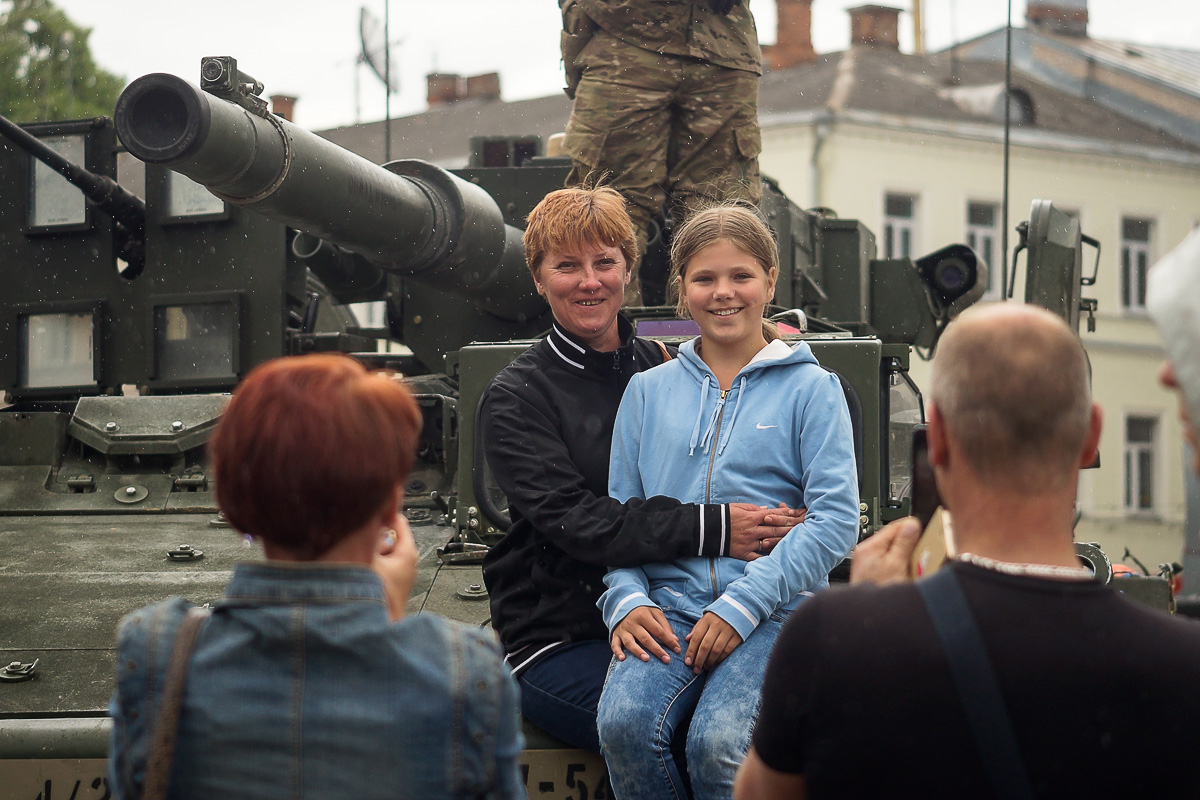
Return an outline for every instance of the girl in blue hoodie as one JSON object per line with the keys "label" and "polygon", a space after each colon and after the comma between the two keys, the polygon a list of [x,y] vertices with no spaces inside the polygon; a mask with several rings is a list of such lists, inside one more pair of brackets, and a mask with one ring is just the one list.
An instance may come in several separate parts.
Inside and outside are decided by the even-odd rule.
{"label": "girl in blue hoodie", "polygon": [[702,334],[680,347],[678,358],[635,376],[626,388],[616,420],[610,462],[609,491],[618,500],[665,495],[696,503],[749,502],[807,508],[807,514],[769,554],[749,562],[728,558],[690,558],[608,571],[599,605],[610,631],[614,658],[599,706],[599,734],[616,798],[689,798],[701,799],[730,797],[735,773],[749,745],[768,655],[786,615],[810,592],[828,585],[828,572],[848,554],[858,537],[858,490],[851,424],[839,378],[820,366],[806,343],[786,344],[763,317],[778,275],[778,254],[771,232],[753,209],[725,204],[694,214],[675,235],[672,257],[679,294],[679,312],[696,320]]}

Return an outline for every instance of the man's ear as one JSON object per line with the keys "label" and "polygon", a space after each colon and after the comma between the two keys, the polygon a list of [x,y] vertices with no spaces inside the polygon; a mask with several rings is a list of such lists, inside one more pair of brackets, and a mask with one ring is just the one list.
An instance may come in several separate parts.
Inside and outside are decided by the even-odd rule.
{"label": "man's ear", "polygon": [[1103,413],[1098,403],[1092,403],[1091,412],[1088,431],[1083,450],[1080,456],[1079,468],[1086,468],[1092,466],[1096,460],[1100,438],[1102,433]]}
{"label": "man's ear", "polygon": [[945,422],[936,404],[931,401],[926,405],[927,419],[927,438],[928,454],[931,465],[935,467],[945,467],[949,457],[949,448],[946,436]]}

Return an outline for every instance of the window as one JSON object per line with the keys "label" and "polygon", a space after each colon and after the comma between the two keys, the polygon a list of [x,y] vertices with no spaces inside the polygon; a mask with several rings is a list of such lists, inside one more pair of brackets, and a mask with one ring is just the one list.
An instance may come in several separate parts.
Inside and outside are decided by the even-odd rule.
{"label": "window", "polygon": [[996,260],[1000,237],[1000,209],[998,204],[981,202],[969,202],[967,206],[967,227],[966,232],[967,244],[987,264],[989,272],[988,278],[989,284],[986,288],[986,296],[993,298],[999,297],[1000,264]]}
{"label": "window", "polygon": [[[88,204],[82,191],[57,172],[31,155],[31,202],[29,208],[29,226],[37,228],[52,228],[86,226],[88,222]],[[84,133],[67,135],[43,137],[41,141],[59,155],[80,166],[86,162],[87,142]]]}
{"label": "window", "polygon": [[1127,217],[1122,219],[1121,262],[1122,286],[1122,308],[1134,311],[1145,311],[1146,285],[1146,278],[1151,259],[1150,244],[1153,228],[1153,220]]}
{"label": "window", "polygon": [[1128,416],[1126,420],[1125,443],[1125,506],[1127,511],[1135,513],[1146,513],[1155,511],[1155,443],[1158,421],[1156,417]]}
{"label": "window", "polygon": [[95,317],[92,312],[75,313],[40,313],[21,317],[21,334],[24,347],[20,383],[22,387],[33,389],[89,385],[95,383],[94,368]]}
{"label": "window", "polygon": [[[1012,88],[1009,97],[1009,115],[1012,125],[1031,125],[1035,123],[1035,113],[1032,98],[1024,89]],[[1003,111],[999,116],[1003,120]]]}
{"label": "window", "polygon": [[156,306],[154,310],[156,379],[174,381],[197,379],[232,379],[235,374],[235,339],[237,332],[235,304],[225,301]]}
{"label": "window", "polygon": [[902,258],[912,256],[915,249],[915,215],[917,199],[914,195],[890,194],[885,195],[884,234],[884,258]]}

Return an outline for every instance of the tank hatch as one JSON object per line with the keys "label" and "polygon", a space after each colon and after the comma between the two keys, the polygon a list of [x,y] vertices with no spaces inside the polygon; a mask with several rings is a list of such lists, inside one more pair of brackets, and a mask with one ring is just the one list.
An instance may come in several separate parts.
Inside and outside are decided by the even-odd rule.
{"label": "tank hatch", "polygon": [[170,455],[181,454],[205,444],[231,395],[225,394],[131,397],[81,397],[69,426],[69,433],[75,439],[107,456],[134,455]]}

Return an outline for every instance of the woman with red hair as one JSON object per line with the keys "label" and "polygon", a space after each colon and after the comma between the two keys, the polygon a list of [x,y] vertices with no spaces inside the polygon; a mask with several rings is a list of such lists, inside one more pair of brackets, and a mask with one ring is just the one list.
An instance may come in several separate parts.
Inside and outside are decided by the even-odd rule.
{"label": "woman with red hair", "polygon": [[[178,597],[142,609],[123,620],[119,634],[118,683],[111,710],[114,723],[108,784],[120,798],[138,798],[165,782],[164,796],[176,798],[242,797],[386,798],[524,797],[515,759],[521,750],[516,685],[501,663],[492,634],[430,615],[405,618],[405,606],[416,574],[417,550],[400,508],[422,421],[415,401],[401,383],[340,355],[310,355],[273,360],[254,369],[236,391],[208,447],[218,504],[233,527],[261,542],[266,561],[238,564],[223,598],[204,619]],[[188,618],[201,618],[176,715],[161,712],[168,702],[172,654],[187,637],[175,635]],[[175,732],[175,757],[155,771],[165,749],[158,728]]]}

